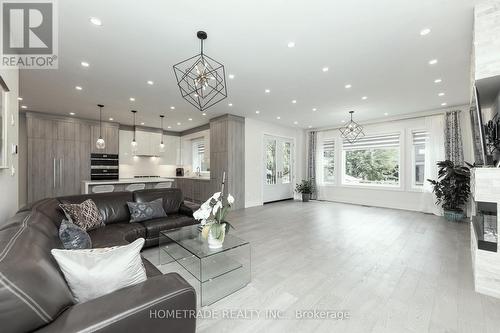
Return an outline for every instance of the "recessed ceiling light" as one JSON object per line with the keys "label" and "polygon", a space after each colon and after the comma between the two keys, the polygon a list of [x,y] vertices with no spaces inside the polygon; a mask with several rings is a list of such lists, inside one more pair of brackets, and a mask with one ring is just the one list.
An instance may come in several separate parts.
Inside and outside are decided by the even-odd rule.
{"label": "recessed ceiling light", "polygon": [[436,79],[435,78],[434,83],[441,83],[442,81],[442,79],[440,78]]}
{"label": "recessed ceiling light", "polygon": [[438,63],[438,60],[437,59],[433,59],[428,62],[430,66],[431,65],[434,65]]}
{"label": "recessed ceiling light", "polygon": [[386,112],[385,111],[384,116],[388,116],[388,113]]}
{"label": "recessed ceiling light", "polygon": [[175,106],[170,106],[171,111],[172,110],[175,110]]}
{"label": "recessed ceiling light", "polygon": [[24,99],[22,97],[18,97],[18,100],[21,101]]}
{"label": "recessed ceiling light", "polygon": [[21,108],[23,109],[27,109],[27,106],[26,105],[22,105]]}
{"label": "recessed ceiling light", "polygon": [[329,68],[327,67],[323,67],[322,70],[324,72],[328,72]]}
{"label": "recessed ceiling light", "polygon": [[149,85],[154,85],[154,81],[148,80],[147,83]]}
{"label": "recessed ceiling light", "polygon": [[232,103],[228,103],[228,106],[231,107],[234,105]]}
{"label": "recessed ceiling light", "polygon": [[289,41],[287,45],[290,49],[291,48],[295,47],[295,42],[291,41],[290,42]]}
{"label": "recessed ceiling light", "polygon": [[205,111],[204,113],[203,111],[202,116],[206,116],[207,115]]}
{"label": "recessed ceiling light", "polygon": [[130,97],[129,100],[133,102],[135,101],[135,98],[134,97]]}
{"label": "recessed ceiling light", "polygon": [[110,121],[114,121],[114,118],[110,117],[109,120]]}
{"label": "recessed ceiling light", "polygon": [[167,126],[168,129],[171,129],[171,126]]}
{"label": "recessed ceiling light", "polygon": [[317,108],[312,108],[312,111],[317,111]]}
{"label": "recessed ceiling light", "polygon": [[179,122],[177,122],[177,125],[180,126],[182,124]]}
{"label": "recessed ceiling light", "polygon": [[188,121],[192,121],[193,119],[192,118],[188,118]]}
{"label": "recessed ceiling light", "polygon": [[448,103],[445,102],[441,103],[441,106],[446,106],[447,104]]}
{"label": "recessed ceiling light", "polygon": [[367,96],[363,96],[362,99],[363,100],[367,100],[368,97]]}
{"label": "recessed ceiling light", "polygon": [[139,123],[142,125],[145,125],[145,123],[143,122]]}
{"label": "recessed ceiling light", "polygon": [[258,110],[255,111],[256,114],[260,114],[260,111]]}
{"label": "recessed ceiling light", "polygon": [[312,128],[312,125],[308,125],[308,128]]}
{"label": "recessed ceiling light", "polygon": [[81,66],[85,67],[89,67],[89,63],[84,61],[82,61],[81,64]]}
{"label": "recessed ceiling light", "polygon": [[345,87],[347,89],[349,89],[353,86],[350,84],[346,84]]}
{"label": "recessed ceiling light", "polygon": [[270,93],[270,91],[271,90],[267,89],[266,88],[265,93]]}
{"label": "recessed ceiling light", "polygon": [[75,114],[75,112],[70,112],[69,115],[74,116]]}
{"label": "recessed ceiling light", "polygon": [[81,91],[83,88],[80,86],[75,86],[75,89]]}
{"label": "recessed ceiling light", "polygon": [[293,103],[291,104],[296,104],[298,102],[295,100],[290,101]]}
{"label": "recessed ceiling light", "polygon": [[298,121],[295,121],[293,122],[295,126],[296,125],[298,124]]}
{"label": "recessed ceiling light", "polygon": [[279,116],[277,116],[276,119],[280,120],[282,118]]}
{"label": "recessed ceiling light", "polygon": [[345,120],[341,120],[342,123],[345,123]]}
{"label": "recessed ceiling light", "polygon": [[228,75],[229,79],[234,79],[235,77],[235,75],[234,74],[230,74]]}
{"label": "recessed ceiling light", "polygon": [[444,96],[446,94],[443,92],[441,92],[437,95],[440,97]]}
{"label": "recessed ceiling light", "polygon": [[89,19],[91,23],[97,26],[102,26],[102,22],[99,18],[95,17],[90,17],[90,19]]}
{"label": "recessed ceiling light", "polygon": [[425,28],[420,31],[420,35],[423,36],[428,35],[431,31],[431,29],[427,28]]}

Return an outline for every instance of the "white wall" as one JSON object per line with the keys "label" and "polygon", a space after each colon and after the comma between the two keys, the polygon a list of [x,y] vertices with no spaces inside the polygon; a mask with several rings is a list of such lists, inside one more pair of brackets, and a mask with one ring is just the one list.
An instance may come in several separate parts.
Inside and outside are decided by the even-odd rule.
{"label": "white wall", "polygon": [[305,177],[305,131],[301,129],[281,126],[249,118],[245,118],[245,207],[259,206],[263,204],[264,166],[264,157],[263,140],[265,134],[293,138],[295,142],[295,159],[294,163],[295,169],[294,178],[291,183],[295,184]]}
{"label": "white wall", "polygon": [[[18,185],[19,181],[18,176],[18,155],[11,155],[11,144],[18,144],[18,130],[19,126],[18,122],[19,118],[18,105],[19,70],[0,70],[0,74],[7,85],[10,91],[7,95],[6,107],[7,109],[7,115],[6,120],[8,124],[7,129],[7,150],[8,168],[4,169],[0,169],[0,188],[1,192],[0,209],[0,224],[5,222],[7,218],[13,215],[19,209],[18,200]],[[13,125],[11,122],[13,119]]]}

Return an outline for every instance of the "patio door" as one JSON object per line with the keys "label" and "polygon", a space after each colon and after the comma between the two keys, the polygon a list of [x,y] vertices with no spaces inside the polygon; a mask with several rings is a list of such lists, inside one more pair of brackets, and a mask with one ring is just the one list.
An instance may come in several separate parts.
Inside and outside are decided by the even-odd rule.
{"label": "patio door", "polygon": [[294,169],[293,171],[294,162],[294,145],[292,139],[273,136],[265,135],[264,140],[264,182],[263,203],[289,199],[293,199]]}

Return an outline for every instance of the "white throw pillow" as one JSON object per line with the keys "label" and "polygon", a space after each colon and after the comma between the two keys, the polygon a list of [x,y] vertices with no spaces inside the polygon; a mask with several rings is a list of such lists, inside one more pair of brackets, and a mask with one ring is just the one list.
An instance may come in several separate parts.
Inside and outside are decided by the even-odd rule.
{"label": "white throw pillow", "polygon": [[145,269],[143,265],[140,253],[145,241],[144,238],[140,238],[132,243],[124,246],[118,246],[114,247],[78,250],[70,250],[52,249],[51,252],[63,273],[76,302],[81,303],[101,296],[122,288],[140,283],[147,279]]}

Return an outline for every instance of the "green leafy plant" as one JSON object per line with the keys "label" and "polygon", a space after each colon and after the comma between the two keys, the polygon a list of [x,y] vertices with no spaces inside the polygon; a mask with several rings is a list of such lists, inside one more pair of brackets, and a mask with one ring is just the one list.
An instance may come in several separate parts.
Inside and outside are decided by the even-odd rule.
{"label": "green leafy plant", "polygon": [[435,194],[437,199],[436,204],[441,205],[444,210],[453,211],[462,211],[463,206],[467,203],[470,195],[470,169],[465,166],[456,165],[451,161],[448,160],[444,161],[437,162],[438,170],[438,180],[427,180],[433,185],[433,191]]}
{"label": "green leafy plant", "polygon": [[299,184],[296,184],[296,189],[295,187],[296,192],[304,194],[310,194],[314,193],[315,189],[315,187],[314,183],[312,179],[308,180],[301,180],[303,181]]}

